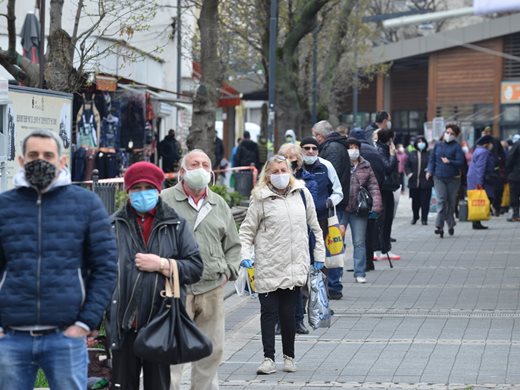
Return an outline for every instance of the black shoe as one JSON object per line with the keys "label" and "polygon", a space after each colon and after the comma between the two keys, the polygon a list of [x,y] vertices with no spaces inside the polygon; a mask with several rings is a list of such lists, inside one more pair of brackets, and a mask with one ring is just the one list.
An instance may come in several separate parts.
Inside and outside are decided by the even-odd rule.
{"label": "black shoe", "polygon": [[337,291],[329,290],[329,299],[332,300],[339,300],[343,297],[342,293]]}
{"label": "black shoe", "polygon": [[443,238],[444,232],[442,228],[437,227],[435,231],[433,232],[436,234],[440,235],[440,238]]}
{"label": "black shoe", "polygon": [[411,225],[415,225],[418,220],[418,218],[413,218],[411,221]]}
{"label": "black shoe", "polygon": [[309,330],[307,329],[303,323],[304,322],[299,322],[297,323],[296,324],[296,333],[299,334],[309,334]]}
{"label": "black shoe", "polygon": [[279,322],[277,322],[275,328],[275,333],[276,335],[280,335],[281,333],[280,325]]}
{"label": "black shoe", "polygon": [[394,238],[390,238],[390,241],[392,242],[396,242],[398,241]]}
{"label": "black shoe", "polygon": [[454,234],[454,228],[449,228],[448,232],[450,236],[453,236]]}
{"label": "black shoe", "polygon": [[422,225],[428,225],[427,220],[422,220],[421,223],[422,221]]}
{"label": "black shoe", "polygon": [[488,227],[483,225],[482,225],[480,221],[476,222],[473,222],[473,226],[472,226],[474,230],[483,230],[488,229]]}

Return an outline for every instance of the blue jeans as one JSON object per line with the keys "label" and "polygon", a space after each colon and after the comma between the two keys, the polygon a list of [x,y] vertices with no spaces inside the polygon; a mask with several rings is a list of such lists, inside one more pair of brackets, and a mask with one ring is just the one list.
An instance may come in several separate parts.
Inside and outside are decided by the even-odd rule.
{"label": "blue jeans", "polygon": [[0,340],[0,390],[33,390],[38,368],[42,368],[52,390],[85,390],[87,385],[87,373],[88,357],[85,337],[77,338],[65,337],[62,331],[40,336],[32,336],[27,332],[20,332],[8,330]]}
{"label": "blue jeans", "polygon": [[368,220],[368,216],[359,216],[354,213],[346,213],[346,217],[347,223],[350,227],[354,249],[353,253],[354,273],[354,277],[365,277],[366,273],[366,249],[365,245],[366,237],[366,231]]}
{"label": "blue jeans", "polygon": [[[327,278],[328,280],[328,287],[329,291],[342,292],[342,283],[343,267],[339,268],[333,268],[328,270]],[[340,224],[341,224],[346,226],[348,222],[346,212],[342,210],[337,209],[336,212]]]}

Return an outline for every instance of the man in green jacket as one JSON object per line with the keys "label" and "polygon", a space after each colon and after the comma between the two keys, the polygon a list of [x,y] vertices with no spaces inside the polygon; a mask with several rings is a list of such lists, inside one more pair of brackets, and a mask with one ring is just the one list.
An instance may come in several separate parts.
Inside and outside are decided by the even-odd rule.
{"label": "man in green jacket", "polygon": [[[194,149],[184,156],[179,173],[181,180],[177,185],[162,192],[160,197],[188,222],[193,230],[195,238],[198,243],[204,266],[203,274],[200,281],[188,287],[186,306],[189,313],[199,328],[212,339],[213,347],[213,355],[191,364],[191,389],[215,390],[219,388],[217,370],[223,356],[223,350],[225,330],[224,325],[224,286],[227,281],[236,279],[241,259],[240,256],[241,246],[235,223],[229,207],[221,197],[208,188],[211,177],[212,166],[209,158],[202,150]],[[182,366],[172,366],[171,390],[179,390],[182,374]]]}

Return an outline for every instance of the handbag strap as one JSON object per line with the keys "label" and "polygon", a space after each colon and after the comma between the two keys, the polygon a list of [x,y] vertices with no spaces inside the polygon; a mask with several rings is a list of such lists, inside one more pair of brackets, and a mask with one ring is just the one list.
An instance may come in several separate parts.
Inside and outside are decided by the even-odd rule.
{"label": "handbag strap", "polygon": [[170,298],[172,297],[176,298],[180,298],[180,285],[178,269],[177,261],[173,259],[169,259],[170,269],[171,272],[169,276],[165,276],[165,289],[160,292],[161,296]]}

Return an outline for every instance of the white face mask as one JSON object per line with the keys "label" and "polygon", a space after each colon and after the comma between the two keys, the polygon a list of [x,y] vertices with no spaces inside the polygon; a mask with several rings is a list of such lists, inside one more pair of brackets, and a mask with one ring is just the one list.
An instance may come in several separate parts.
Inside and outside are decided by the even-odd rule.
{"label": "white face mask", "polygon": [[211,174],[203,168],[198,168],[191,170],[186,170],[183,179],[188,187],[194,190],[200,190],[206,187],[209,183],[211,179]]}
{"label": "white face mask", "polygon": [[469,152],[469,148],[467,146],[463,146],[462,149],[464,153],[468,153]]}
{"label": "white face mask", "polygon": [[391,130],[392,126],[392,122],[391,121],[387,121],[386,129],[387,128],[389,130]]}
{"label": "white face mask", "polygon": [[417,145],[419,150],[421,150],[421,151],[425,149],[426,145],[424,142],[419,142]]}
{"label": "white face mask", "polygon": [[445,142],[448,143],[452,142],[455,138],[453,135],[449,134],[445,134],[444,137]]}
{"label": "white face mask", "polygon": [[303,156],[304,164],[309,165],[311,165],[315,163],[318,158],[318,156],[307,156],[305,155]]}
{"label": "white face mask", "polygon": [[351,161],[354,161],[358,159],[360,155],[359,149],[348,149],[348,153]]}
{"label": "white face mask", "polygon": [[270,177],[270,181],[273,186],[277,189],[281,190],[286,189],[288,185],[290,180],[291,174],[287,173],[282,173],[284,174],[272,174]]}

